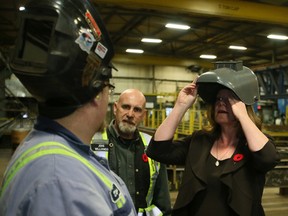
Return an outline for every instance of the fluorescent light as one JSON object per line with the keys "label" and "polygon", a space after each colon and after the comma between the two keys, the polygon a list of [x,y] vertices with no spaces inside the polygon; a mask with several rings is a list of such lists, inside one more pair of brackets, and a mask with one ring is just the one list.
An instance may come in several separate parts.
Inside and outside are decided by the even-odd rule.
{"label": "fluorescent light", "polygon": [[163,41],[161,39],[149,38],[142,38],[141,40],[142,42],[153,43],[160,43]]}
{"label": "fluorescent light", "polygon": [[131,53],[135,53],[142,54],[144,51],[140,49],[126,49],[126,52]]}
{"label": "fluorescent light", "polygon": [[271,34],[266,37],[270,39],[287,40],[288,38],[288,36],[282,35],[277,35]]}
{"label": "fluorescent light", "polygon": [[247,50],[247,48],[243,46],[239,46],[231,45],[230,44],[229,49],[243,50]]}
{"label": "fluorescent light", "polygon": [[190,26],[186,25],[177,24],[169,23],[165,25],[166,28],[170,28],[177,29],[186,30],[190,29]]}
{"label": "fluorescent light", "polygon": [[218,57],[214,55],[203,54],[199,56],[201,57],[199,58],[208,59],[215,59]]}
{"label": "fluorescent light", "polygon": [[19,9],[19,11],[24,11],[25,9],[25,7],[24,6],[20,6]]}

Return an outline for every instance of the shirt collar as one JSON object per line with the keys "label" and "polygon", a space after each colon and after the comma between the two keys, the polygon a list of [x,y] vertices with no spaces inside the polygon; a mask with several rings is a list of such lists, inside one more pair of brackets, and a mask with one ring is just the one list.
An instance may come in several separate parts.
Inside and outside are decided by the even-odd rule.
{"label": "shirt collar", "polygon": [[34,126],[35,129],[38,130],[44,131],[50,133],[56,134],[62,137],[70,143],[74,145],[78,145],[80,147],[84,150],[88,150],[89,152],[89,145],[84,144],[79,138],[66,128],[54,120],[51,119],[44,116],[39,116],[38,115],[37,120]]}

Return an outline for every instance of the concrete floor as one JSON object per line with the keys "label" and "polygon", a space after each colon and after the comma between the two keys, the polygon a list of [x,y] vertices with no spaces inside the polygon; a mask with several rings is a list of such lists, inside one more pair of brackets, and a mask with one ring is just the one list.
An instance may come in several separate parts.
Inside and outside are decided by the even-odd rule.
{"label": "concrete floor", "polygon": [[[263,205],[265,210],[266,216],[288,216],[288,195],[284,196],[283,195],[279,195],[279,188],[265,188],[262,200],[263,200]],[[3,174],[8,163],[13,152],[11,148],[6,148],[8,147],[2,148],[0,144],[0,182],[2,182]],[[171,194],[171,201],[172,201],[171,205],[173,206],[174,203],[177,195],[177,191],[172,191]]]}

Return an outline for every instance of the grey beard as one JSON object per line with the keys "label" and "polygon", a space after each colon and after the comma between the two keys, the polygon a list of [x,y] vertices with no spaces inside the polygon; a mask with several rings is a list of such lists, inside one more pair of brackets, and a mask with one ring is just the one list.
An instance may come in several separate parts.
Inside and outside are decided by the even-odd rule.
{"label": "grey beard", "polygon": [[126,123],[120,122],[119,125],[119,131],[120,129],[121,133],[126,134],[134,134],[135,130],[136,130],[136,126],[134,125],[124,124]]}

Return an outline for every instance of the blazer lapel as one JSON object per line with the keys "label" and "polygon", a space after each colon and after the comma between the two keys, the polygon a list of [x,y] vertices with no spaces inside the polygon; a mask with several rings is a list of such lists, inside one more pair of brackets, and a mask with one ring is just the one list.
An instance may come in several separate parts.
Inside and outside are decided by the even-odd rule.
{"label": "blazer lapel", "polygon": [[191,155],[190,162],[190,166],[195,175],[201,180],[206,183],[207,181],[206,169],[205,168],[207,158],[210,153],[211,148],[213,144],[213,140],[209,138],[205,138],[205,140],[202,140],[191,146],[190,150],[189,150],[191,154],[188,155]]}
{"label": "blazer lapel", "polygon": [[223,170],[222,175],[225,174],[232,172],[238,169],[244,165],[247,161],[249,156],[249,151],[247,146],[246,141],[244,142],[239,142],[235,151],[231,158],[230,158],[228,163],[226,165]]}

